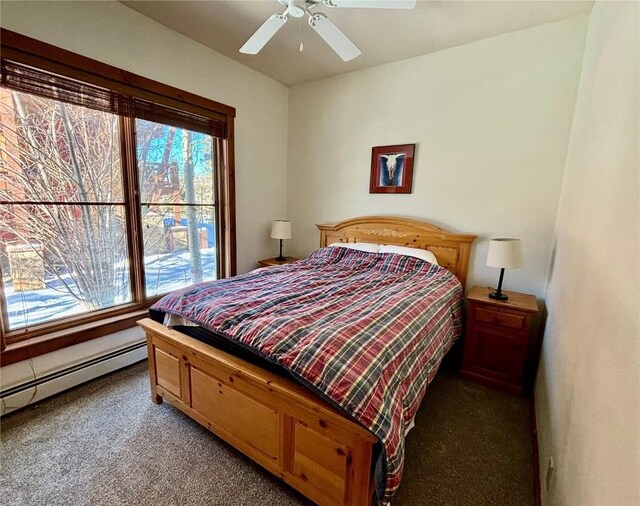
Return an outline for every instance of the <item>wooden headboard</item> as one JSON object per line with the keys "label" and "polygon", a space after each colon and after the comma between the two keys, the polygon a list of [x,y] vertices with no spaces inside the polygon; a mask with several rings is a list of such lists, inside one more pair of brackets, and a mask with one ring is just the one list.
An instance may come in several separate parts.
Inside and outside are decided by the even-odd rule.
{"label": "wooden headboard", "polygon": [[453,273],[465,287],[471,243],[476,239],[476,235],[450,233],[443,229],[429,223],[417,220],[393,217],[370,216],[350,219],[333,224],[317,225],[321,233],[320,240],[320,248],[336,242],[350,243],[365,242],[372,243],[398,245],[430,250],[436,257],[439,264]]}

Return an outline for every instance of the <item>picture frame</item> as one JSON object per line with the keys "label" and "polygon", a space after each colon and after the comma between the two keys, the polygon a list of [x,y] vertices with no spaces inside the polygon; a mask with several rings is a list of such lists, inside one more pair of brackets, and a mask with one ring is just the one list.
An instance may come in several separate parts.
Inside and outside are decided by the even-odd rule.
{"label": "picture frame", "polygon": [[412,187],[413,167],[415,148],[415,144],[380,146],[372,148],[370,183],[369,193],[396,193],[405,194],[412,193]]}

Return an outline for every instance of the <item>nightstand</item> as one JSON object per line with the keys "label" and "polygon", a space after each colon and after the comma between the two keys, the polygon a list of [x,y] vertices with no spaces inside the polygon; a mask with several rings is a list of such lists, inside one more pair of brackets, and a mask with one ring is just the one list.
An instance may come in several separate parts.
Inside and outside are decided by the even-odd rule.
{"label": "nightstand", "polygon": [[537,350],[533,333],[534,320],[538,312],[538,306],[535,296],[521,293],[504,291],[508,296],[508,301],[498,301],[487,297],[491,290],[487,288],[473,287],[467,297],[468,304],[467,323],[464,346],[463,365],[459,372],[461,377],[504,391],[522,395],[531,385],[530,370],[536,370],[532,363]]}
{"label": "nightstand", "polygon": [[300,259],[293,257],[285,257],[287,258],[283,261],[279,261],[274,258],[259,260],[258,263],[260,267],[278,266],[294,262]]}

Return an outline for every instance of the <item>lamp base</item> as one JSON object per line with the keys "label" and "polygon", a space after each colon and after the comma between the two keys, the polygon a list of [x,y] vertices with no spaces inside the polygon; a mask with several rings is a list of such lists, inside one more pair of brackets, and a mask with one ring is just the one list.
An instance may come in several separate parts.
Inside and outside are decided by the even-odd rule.
{"label": "lamp base", "polygon": [[488,294],[489,298],[502,301],[508,300],[508,296],[507,295],[497,291]]}
{"label": "lamp base", "polygon": [[488,294],[489,298],[496,300],[503,301],[508,300],[508,296],[502,293],[502,286],[505,268],[501,268],[500,274],[499,281],[497,288],[494,292]]}
{"label": "lamp base", "polygon": [[286,258],[283,254],[283,241],[281,238],[279,241],[280,248],[279,246],[279,255],[274,259],[279,262],[283,262],[287,259]]}

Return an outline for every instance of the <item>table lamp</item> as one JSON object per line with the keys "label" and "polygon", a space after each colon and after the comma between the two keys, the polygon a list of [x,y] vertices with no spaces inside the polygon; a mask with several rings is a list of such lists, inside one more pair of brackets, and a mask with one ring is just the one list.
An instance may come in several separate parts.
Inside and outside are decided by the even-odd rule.
{"label": "table lamp", "polygon": [[281,262],[287,259],[283,255],[283,240],[291,238],[291,226],[290,221],[284,220],[275,220],[272,225],[271,238],[279,239],[280,243],[279,256],[274,259]]}
{"label": "table lamp", "polygon": [[501,268],[498,287],[496,291],[488,294],[490,298],[503,301],[508,299],[508,296],[501,291],[504,273],[505,268],[519,268],[522,264],[522,257],[521,240],[512,238],[496,238],[490,240],[486,264],[491,267]]}

